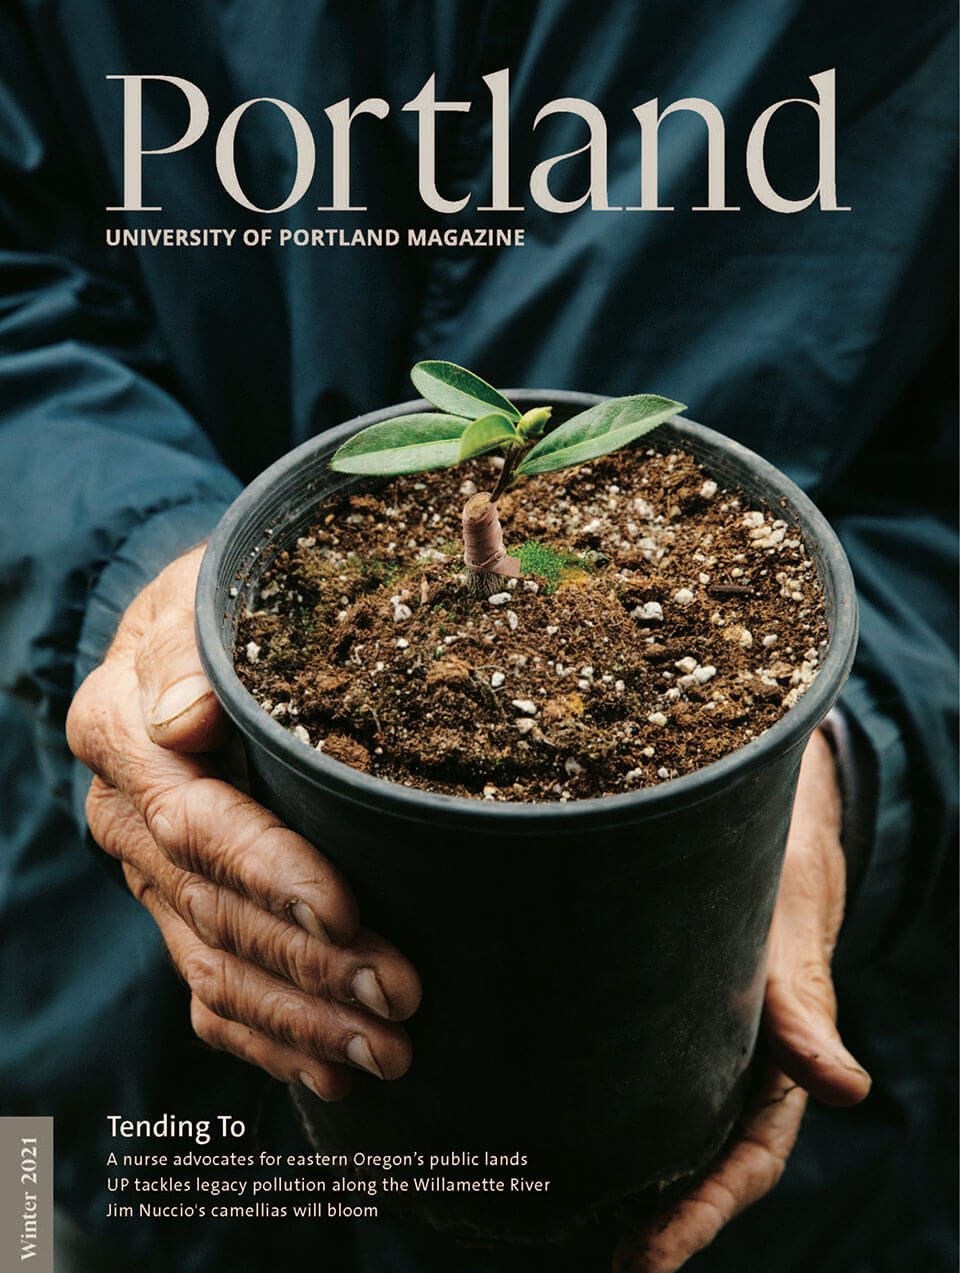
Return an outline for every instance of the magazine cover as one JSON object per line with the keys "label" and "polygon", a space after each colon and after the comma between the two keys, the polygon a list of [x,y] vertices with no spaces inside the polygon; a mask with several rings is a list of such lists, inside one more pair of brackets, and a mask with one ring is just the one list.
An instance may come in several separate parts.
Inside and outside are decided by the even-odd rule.
{"label": "magazine cover", "polygon": [[156,5],[99,0],[7,0],[0,26],[0,1273],[263,1273],[308,1268],[323,1273],[951,1273],[956,1267],[956,20],[951,5],[748,0],[686,5],[625,0],[212,0]]}

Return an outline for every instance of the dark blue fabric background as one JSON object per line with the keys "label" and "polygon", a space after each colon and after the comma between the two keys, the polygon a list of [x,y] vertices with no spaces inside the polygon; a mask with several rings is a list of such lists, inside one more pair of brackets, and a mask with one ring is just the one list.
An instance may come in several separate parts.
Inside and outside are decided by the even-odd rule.
{"label": "dark blue fabric background", "polygon": [[[871,851],[842,936],[837,968],[843,1034],[876,1079],[871,1099],[855,1111],[812,1110],[781,1186],[688,1266],[703,1273],[891,1273],[953,1270],[953,907],[955,799],[955,29],[946,5],[789,0],[442,3],[438,0],[226,0],[130,7],[115,0],[12,0],[0,10],[0,915],[0,1108],[56,1114],[59,1200],[85,1230],[103,1227],[106,1115],[227,1110],[263,1125],[265,1146],[292,1132],[282,1091],[254,1070],[204,1050],[190,1036],[184,999],[151,922],[83,847],[72,794],[82,784],[63,742],[64,712],[79,678],[100,658],[126,602],[169,560],[205,535],[240,486],[290,446],[359,412],[411,396],[405,372],[419,356],[452,358],[496,382],[624,394],[653,389],[690,403],[690,415],[760,451],[799,482],[830,516],[852,559],[862,603],[862,648],[845,700],[877,797]],[[202,86],[212,106],[209,134],[188,152],[145,161],[145,193],[165,211],[128,217],[131,226],[417,226],[438,223],[416,197],[416,117],[399,109],[436,70],[440,97],[475,100],[473,113],[441,118],[438,187],[447,198],[475,192],[456,225],[522,224],[523,249],[107,250],[103,232],[121,188],[119,73],[179,74]],[[651,98],[707,97],[724,112],[729,199],[741,213],[690,213],[706,193],[704,125],[695,116],[674,116],[661,127],[661,197],[676,213],[545,213],[531,203],[526,183],[534,163],[585,143],[584,125],[562,116],[530,129],[540,105],[569,94],[601,105],[610,127],[610,202],[638,203],[641,134],[630,109]],[[839,196],[852,212],[779,215],[759,206],[743,176],[745,137],[760,111],[779,98],[812,96],[809,75],[837,67]],[[318,176],[307,198],[286,214],[260,218],[233,205],[214,177],[213,135],[229,109],[254,96],[280,96],[307,115],[318,139]],[[273,1225],[205,1229],[164,1223],[108,1230],[126,1255],[167,1269],[248,1273],[278,1266]],[[473,1257],[418,1240],[286,1226],[279,1266],[343,1270],[473,1269]],[[349,217],[310,211],[330,199],[325,107],[343,97],[386,96],[391,116],[354,125],[353,195],[371,211]],[[254,200],[276,204],[289,189],[293,157],[287,125],[271,110],[252,111],[240,135],[240,174]],[[471,211],[489,195],[488,97],[480,75],[512,68],[512,194],[527,212],[500,220]],[[817,161],[813,112],[787,108],[769,130],[768,169],[776,188],[797,199],[813,189]],[[156,84],[146,90],[145,145],[169,145],[186,123],[178,92]],[[571,160],[553,188],[568,199],[583,192],[586,168]],[[597,1254],[577,1257],[575,1268],[604,1268]]]}

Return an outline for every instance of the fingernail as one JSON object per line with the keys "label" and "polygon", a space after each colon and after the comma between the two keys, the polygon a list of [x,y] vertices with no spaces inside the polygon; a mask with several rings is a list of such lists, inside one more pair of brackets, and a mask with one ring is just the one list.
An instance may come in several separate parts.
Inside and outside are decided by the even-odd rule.
{"label": "fingernail", "polygon": [[858,1075],[872,1083],[871,1075],[848,1053],[842,1055],[838,1058],[843,1068],[850,1072]]}
{"label": "fingernail", "polygon": [[856,1059],[842,1043],[837,1041],[831,1050],[834,1058],[843,1068],[860,1073],[867,1073],[859,1064]]}
{"label": "fingernail", "polygon": [[330,943],[330,938],[325,928],[315,913],[306,903],[298,900],[291,904],[290,911],[296,923],[302,928],[313,936],[325,942]]}
{"label": "fingernail", "polygon": [[217,948],[217,938],[215,933],[208,925],[204,917],[199,913],[198,908],[187,906],[187,919],[196,934],[204,944],[211,948]]}
{"label": "fingernail", "polygon": [[321,1095],[314,1083],[310,1075],[305,1072],[298,1072],[298,1081],[319,1099],[324,1099]]}
{"label": "fingernail", "polygon": [[842,1044],[833,1049],[833,1060],[841,1069],[866,1081],[868,1089],[872,1084],[872,1079],[868,1072],[859,1064],[856,1059]]}
{"label": "fingernail", "polygon": [[845,1059],[841,1061],[843,1067],[866,1078],[870,1077],[868,1072],[851,1056],[847,1054]]}
{"label": "fingernail", "polygon": [[389,1006],[379,981],[374,971],[369,968],[362,968],[356,972],[351,982],[351,990],[354,997],[367,1008],[381,1017],[389,1018],[390,1014]]}
{"label": "fingernail", "polygon": [[366,1039],[361,1035],[354,1035],[348,1042],[345,1049],[346,1056],[353,1064],[368,1071],[381,1079],[384,1077],[382,1072],[375,1060]]}
{"label": "fingernail", "polygon": [[206,677],[201,674],[194,674],[183,678],[172,685],[160,696],[154,706],[150,723],[155,727],[161,727],[171,723],[194,706],[203,698],[212,692]]}

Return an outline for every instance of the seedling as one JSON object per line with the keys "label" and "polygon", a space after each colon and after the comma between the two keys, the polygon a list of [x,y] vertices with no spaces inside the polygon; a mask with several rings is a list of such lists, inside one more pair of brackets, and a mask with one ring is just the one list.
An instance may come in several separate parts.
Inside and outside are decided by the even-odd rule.
{"label": "seedling", "polygon": [[445,360],[417,362],[410,373],[415,388],[438,410],[397,417],[368,427],[353,436],[335,452],[330,466],[337,471],[382,476],[421,472],[452,466],[477,456],[501,449],[504,462],[491,492],[481,492],[469,498],[463,510],[464,560],[472,590],[486,595],[500,587],[499,576],[520,576],[521,559],[507,556],[496,503],[509,484],[524,476],[571,468],[620,449],[686,408],[683,404],[660,396],[646,394],[610,399],[580,413],[542,437],[552,409],[538,406],[522,413],[500,392],[469,371]]}

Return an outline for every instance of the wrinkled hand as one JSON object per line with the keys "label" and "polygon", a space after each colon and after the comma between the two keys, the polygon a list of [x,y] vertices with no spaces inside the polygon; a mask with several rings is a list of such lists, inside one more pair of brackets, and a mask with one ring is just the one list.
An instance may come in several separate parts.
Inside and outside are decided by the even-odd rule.
{"label": "wrinkled hand", "polygon": [[672,1273],[711,1241],[725,1224],[776,1185],[796,1139],[809,1094],[829,1105],[844,1106],[859,1103],[870,1091],[870,1078],[845,1048],[836,1029],[836,1002],[829,965],[844,911],[846,868],[840,842],[841,807],[833,758],[826,740],[816,732],[804,753],[780,886],[770,935],[763,1031],[773,1061],[754,1111],[740,1138],[709,1177],[656,1223],[622,1241],[613,1259],[615,1273]]}
{"label": "wrinkled hand", "polygon": [[85,680],[72,703],[66,726],[70,748],[95,773],[85,811],[96,843],[122,863],[128,887],[155,919],[174,963],[190,988],[192,1025],[201,1040],[262,1067],[279,1080],[300,1082],[325,1099],[339,1099],[349,1088],[349,1065],[385,1078],[400,1077],[411,1063],[410,1040],[398,1022],[413,1014],[420,1000],[419,979],[409,962],[387,942],[359,926],[356,904],[344,879],[311,845],[223,778],[216,750],[228,742],[230,727],[201,670],[193,633],[193,598],[202,547],[173,562],[129,605],[104,663]]}

